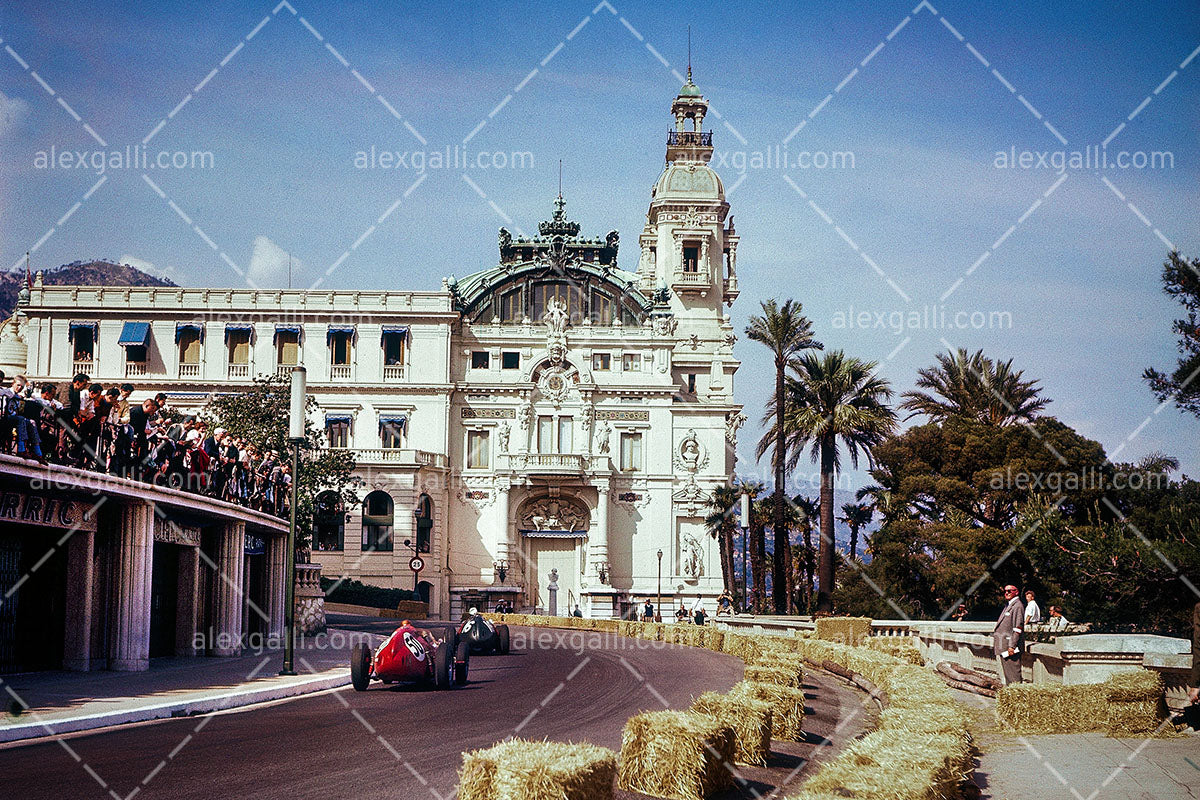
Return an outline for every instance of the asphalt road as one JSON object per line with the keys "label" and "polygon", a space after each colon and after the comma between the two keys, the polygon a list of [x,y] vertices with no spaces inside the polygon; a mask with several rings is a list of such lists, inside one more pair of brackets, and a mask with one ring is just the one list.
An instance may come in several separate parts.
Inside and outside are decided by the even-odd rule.
{"label": "asphalt road", "polygon": [[[665,648],[634,640],[568,631],[514,629],[512,652],[507,656],[475,656],[468,685],[442,692],[419,686],[374,686],[364,694],[345,689],[238,712],[158,722],[0,750],[0,796],[31,798],[158,798],[210,800],[227,797],[280,798],[393,797],[418,799],[448,797],[454,791],[463,750],[485,747],[514,734],[526,738],[592,742],[618,750],[625,719],[641,710],[685,707],[702,690],[724,691],[741,678],[742,662],[729,656],[690,648]],[[330,615],[333,627],[390,633],[395,621]]]}

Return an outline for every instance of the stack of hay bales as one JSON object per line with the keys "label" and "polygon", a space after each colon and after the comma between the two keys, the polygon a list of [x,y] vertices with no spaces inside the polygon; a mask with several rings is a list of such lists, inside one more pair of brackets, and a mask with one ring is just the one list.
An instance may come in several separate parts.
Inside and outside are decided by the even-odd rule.
{"label": "stack of hay bales", "polygon": [[1166,717],[1163,682],[1158,673],[1143,669],[1113,675],[1101,683],[1068,686],[1017,684],[1005,687],[998,692],[996,710],[1003,726],[1024,733],[1069,733],[1104,731],[1113,736],[1137,735],[1155,731]]}
{"label": "stack of hay bales", "polygon": [[744,672],[744,679],[751,682],[766,684],[772,684],[797,689],[801,688],[800,675],[797,670],[781,666],[760,666],[752,664],[745,667]]}
{"label": "stack of hay bales", "polygon": [[867,648],[890,655],[906,663],[922,666],[924,662],[919,650],[911,637],[869,637],[864,644]]}
{"label": "stack of hay bales", "polygon": [[815,635],[817,639],[834,642],[851,646],[858,646],[871,636],[871,619],[866,617],[820,617],[815,620]]}
{"label": "stack of hay bales", "polygon": [[617,771],[616,754],[608,749],[584,743],[533,742],[513,739],[486,749],[464,753],[458,795],[461,800],[610,800],[613,796],[613,781]]}
{"label": "stack of hay bales", "polygon": [[803,656],[797,653],[785,652],[772,652],[760,656],[746,666],[765,667],[771,667],[788,670],[794,673],[797,687],[802,686],[804,660]]}
{"label": "stack of hay bales", "polygon": [[723,637],[721,647],[722,652],[740,658],[743,662],[750,663],[763,654],[763,647],[759,640],[767,637],[726,632]]}
{"label": "stack of hay bales", "polygon": [[733,729],[735,749],[734,759],[738,764],[765,765],[770,751],[773,729],[772,709],[769,704],[746,694],[724,695],[712,692],[706,692],[695,699],[691,707],[692,711],[708,715]]}
{"label": "stack of hay bales", "polygon": [[729,696],[744,696],[767,703],[772,710],[772,729],[774,737],[781,740],[798,741],[803,738],[803,726],[805,697],[802,689],[773,684],[764,684],[744,680],[733,687],[729,692]]}
{"label": "stack of hay bales", "polygon": [[628,720],[623,732],[617,785],[622,789],[677,800],[699,800],[733,786],[733,775],[729,768],[735,757],[735,734],[730,726],[709,715],[688,711],[654,711],[636,715]]}

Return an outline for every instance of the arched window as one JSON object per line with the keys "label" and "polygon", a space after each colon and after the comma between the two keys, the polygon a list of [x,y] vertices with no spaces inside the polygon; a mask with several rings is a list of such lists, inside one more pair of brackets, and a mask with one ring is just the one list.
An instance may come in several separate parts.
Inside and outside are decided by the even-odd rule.
{"label": "arched window", "polygon": [[425,553],[430,552],[431,547],[433,523],[433,504],[428,495],[421,495],[414,515],[415,519],[416,539],[418,552]]}
{"label": "arched window", "polygon": [[364,552],[375,551],[391,551],[393,547],[393,514],[394,508],[391,496],[386,491],[376,490],[367,495],[363,502],[362,521],[362,548]]}
{"label": "arched window", "polygon": [[314,502],[313,527],[313,549],[319,551],[341,551],[344,547],[344,536],[345,514],[341,497],[334,491],[326,491],[317,495]]}

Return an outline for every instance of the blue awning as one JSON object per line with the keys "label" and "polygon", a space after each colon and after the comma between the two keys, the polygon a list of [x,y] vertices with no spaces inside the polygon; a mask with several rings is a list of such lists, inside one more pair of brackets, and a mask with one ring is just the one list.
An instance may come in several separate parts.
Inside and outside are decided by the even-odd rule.
{"label": "blue awning", "polygon": [[175,340],[177,344],[180,341],[181,335],[186,332],[195,332],[201,341],[203,341],[204,335],[204,326],[199,323],[177,323],[176,327]]}
{"label": "blue awning", "polygon": [[118,344],[122,346],[145,346],[148,342],[150,331],[150,324],[147,322],[125,322],[119,339]]}
{"label": "blue awning", "polygon": [[521,535],[527,538],[587,538],[586,531],[544,530],[520,530]]}
{"label": "blue awning", "polygon": [[230,333],[239,332],[246,332],[250,334],[252,340],[253,336],[254,326],[249,323],[227,323],[225,329],[225,337],[227,341]]}
{"label": "blue awning", "polygon": [[409,327],[401,325],[384,325],[382,328],[382,335],[385,336],[390,334],[395,335],[407,336],[409,332]]}
{"label": "blue awning", "polygon": [[352,340],[356,330],[354,326],[335,326],[331,325],[328,329],[327,338],[327,343],[330,343],[335,334],[348,334]]}
{"label": "blue awning", "polygon": [[405,427],[407,423],[407,417],[402,415],[383,415],[379,417],[379,425],[382,427],[386,425],[394,425],[402,427]]}
{"label": "blue awning", "polygon": [[301,325],[297,324],[276,324],[275,329],[275,339],[277,340],[280,333],[292,333],[296,335],[298,342],[302,333]]}
{"label": "blue awning", "polygon": [[326,426],[337,424],[345,424],[349,425],[352,421],[352,417],[348,415],[338,414],[327,414],[325,417],[325,422]]}
{"label": "blue awning", "polygon": [[71,321],[69,325],[70,334],[74,334],[78,330],[86,330],[91,332],[94,338],[96,336],[98,329],[98,322],[89,322]]}

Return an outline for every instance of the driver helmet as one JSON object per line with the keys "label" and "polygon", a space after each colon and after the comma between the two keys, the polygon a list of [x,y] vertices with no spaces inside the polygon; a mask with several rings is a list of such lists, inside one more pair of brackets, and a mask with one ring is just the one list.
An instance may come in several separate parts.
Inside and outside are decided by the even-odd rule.
{"label": "driver helmet", "polygon": [[478,608],[476,607],[471,607],[469,610],[469,615],[474,616],[478,615]]}

